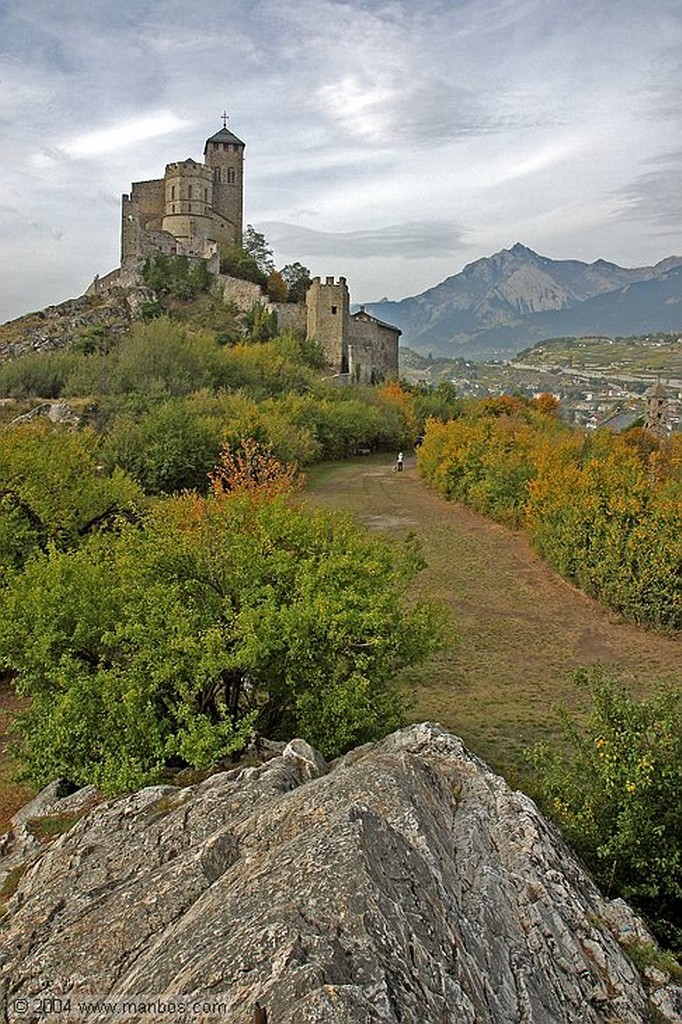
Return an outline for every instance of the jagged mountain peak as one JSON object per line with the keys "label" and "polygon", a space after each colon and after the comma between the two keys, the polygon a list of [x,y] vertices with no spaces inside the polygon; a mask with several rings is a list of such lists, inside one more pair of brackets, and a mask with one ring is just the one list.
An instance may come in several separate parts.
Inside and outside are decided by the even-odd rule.
{"label": "jagged mountain peak", "polygon": [[[465,266],[461,273],[473,272],[488,267],[507,266],[514,265],[521,261],[541,262],[544,258],[520,242],[516,242],[509,248],[504,248],[486,257],[481,257]],[[452,280],[460,275],[454,275],[447,279]]]}
{"label": "jagged mountain peak", "polygon": [[510,355],[546,337],[586,333],[627,335],[649,331],[682,329],[682,298],[677,273],[682,267],[682,258],[670,256],[653,266],[625,268],[600,258],[591,263],[573,259],[555,260],[539,254],[519,241],[512,246],[467,264],[463,270],[420,294],[398,302],[365,304],[370,314],[399,326],[403,333],[403,344],[419,352],[434,351],[452,357],[490,358]]}

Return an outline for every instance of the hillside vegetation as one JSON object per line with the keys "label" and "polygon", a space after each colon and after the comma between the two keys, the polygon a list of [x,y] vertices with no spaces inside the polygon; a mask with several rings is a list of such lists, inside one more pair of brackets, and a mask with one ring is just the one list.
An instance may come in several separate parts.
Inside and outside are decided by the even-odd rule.
{"label": "hillside vegetation", "polygon": [[465,414],[450,422],[430,421],[417,459],[426,480],[448,499],[462,501],[498,520],[527,529],[537,550],[564,576],[612,608],[642,623],[677,632],[682,626],[682,435],[660,440],[639,427],[616,436],[604,431],[586,435],[572,430],[555,418],[555,403],[505,396],[467,405]]}
{"label": "hillside vegetation", "polygon": [[628,337],[574,337],[550,338],[520,352],[514,357],[514,363],[529,364],[538,367],[562,366],[585,371],[629,372],[638,376],[659,374],[664,377],[682,379],[682,339],[679,332],[660,332],[646,335],[635,335]]}
{"label": "hillside vegetation", "polygon": [[[243,747],[253,729],[274,737],[303,733],[332,755],[401,723],[403,699],[396,684],[400,668],[421,661],[440,641],[440,613],[428,603],[406,602],[406,588],[423,564],[409,541],[401,552],[365,537],[341,516],[305,516],[291,504],[302,466],[368,449],[409,445],[427,416],[456,402],[449,393],[422,396],[417,404],[395,382],[375,389],[339,388],[326,379],[318,346],[289,334],[262,341],[258,330],[226,343],[220,324],[204,328],[166,313],[135,324],[120,340],[99,331],[76,338],[64,351],[38,353],[10,361],[0,368],[5,420],[0,429],[0,668],[13,676],[25,706],[17,718],[19,759],[25,776],[36,786],[63,775],[79,783],[93,782],[111,793],[158,780],[173,767],[209,768]],[[48,396],[81,412],[80,428],[17,416]],[[199,296],[179,302],[185,316]]]}
{"label": "hillside vegetation", "polygon": [[[276,337],[257,310],[236,340],[204,302],[204,327],[167,312],[136,324],[120,340],[96,329],[62,350],[14,359],[0,370],[5,419],[0,428],[0,665],[24,703],[17,720],[18,756],[25,776],[37,786],[59,775],[115,793],[160,780],[177,770],[211,771],[242,751],[253,730],[276,739],[303,733],[330,757],[384,734],[406,718],[408,689],[420,680],[419,667],[443,645],[448,629],[442,606],[416,584],[425,565],[417,539],[408,531],[399,544],[364,532],[337,511],[312,513],[295,494],[301,467],[363,451],[406,448],[423,435],[418,457],[424,474],[444,494],[513,525],[528,526],[539,549],[566,575],[635,620],[670,630],[679,629],[680,483],[679,444],[658,444],[640,431],[623,438],[584,438],[558,423],[552,399],[463,402],[447,382],[434,390],[390,383],[376,389],[338,388],[325,378],[320,349],[292,334]],[[664,830],[666,897],[660,934],[665,935],[680,884],[675,816]],[[16,417],[45,398],[66,401],[81,414],[80,428]],[[611,836],[630,858],[618,879],[624,892],[635,869],[624,832],[608,832],[606,820],[633,779],[620,778],[592,832]],[[659,801],[675,800],[675,748]],[[639,768],[636,799],[647,802],[646,768]],[[585,838],[585,850],[599,862],[592,835]],[[548,786],[555,764],[546,762]]]}

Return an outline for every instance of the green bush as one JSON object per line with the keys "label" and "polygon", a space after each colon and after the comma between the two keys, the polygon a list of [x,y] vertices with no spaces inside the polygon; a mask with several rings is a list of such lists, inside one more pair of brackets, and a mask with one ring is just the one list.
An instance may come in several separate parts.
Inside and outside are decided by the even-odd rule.
{"label": "green bush", "polygon": [[18,399],[33,398],[53,399],[61,396],[64,392],[64,385],[78,360],[77,354],[69,352],[43,352],[28,355],[0,364],[0,396],[11,397]]}
{"label": "green bush", "polygon": [[99,440],[91,429],[78,432],[40,420],[0,429],[0,578],[20,568],[32,553],[51,545],[61,550],[77,547],[88,533],[116,523],[118,517],[135,517],[145,504],[142,491],[120,468],[114,468],[110,474],[103,471]]}
{"label": "green bush", "polygon": [[208,290],[213,282],[213,277],[208,270],[206,262],[202,260],[192,264],[186,256],[173,256],[159,255],[147,260],[143,267],[142,274],[145,284],[156,293],[184,300],[192,299],[201,292]]}
{"label": "green bush", "polygon": [[220,272],[228,276],[251,281],[260,285],[264,290],[267,286],[267,273],[261,269],[256,258],[239,246],[221,247],[220,258]]}
{"label": "green bush", "polygon": [[219,424],[194,415],[191,408],[182,399],[172,399],[157,405],[140,418],[120,417],[115,421],[103,444],[102,457],[105,464],[112,468],[118,466],[131,476],[149,494],[170,493],[189,488],[206,489],[207,475],[215,463],[220,450],[222,432]]}
{"label": "green bush", "polygon": [[552,750],[546,745],[537,746],[528,756],[540,773],[540,795],[545,808],[558,821],[571,844],[586,861],[608,895],[624,897],[646,917],[659,940],[679,950],[682,946],[682,739],[682,693],[679,688],[661,685],[649,699],[638,701],[617,680],[602,669],[581,670],[577,677],[590,691],[592,708],[584,724],[562,714],[563,749]]}
{"label": "green bush", "polygon": [[401,722],[402,700],[398,686],[398,669],[423,659],[439,642],[443,618],[432,605],[405,602],[406,585],[423,564],[410,543],[401,551],[357,531],[348,518],[289,507],[284,499],[261,500],[247,496],[204,500],[190,494],[158,504],[143,528],[125,529],[120,536],[96,537],[71,554],[52,551],[34,559],[0,596],[0,666],[17,670],[17,688],[30,702],[19,721],[21,758],[28,776],[38,785],[62,775],[79,784],[92,782],[112,793],[160,779],[165,764],[180,757],[194,767],[204,767],[243,745],[254,724],[276,739],[302,734],[330,756],[389,731]]}
{"label": "green bush", "polygon": [[118,393],[133,392],[166,396],[186,395],[202,387],[219,387],[223,382],[225,353],[212,334],[192,331],[165,316],[146,323],[135,325],[129,335],[125,337],[112,355],[110,389]]}
{"label": "green bush", "polygon": [[462,502],[502,522],[528,529],[536,550],[559,571],[591,595],[638,622],[675,632],[682,624],[682,479],[680,475],[682,438],[674,436],[663,443],[649,434],[617,437],[605,431],[587,437],[556,420],[551,401],[531,401],[507,396],[476,403],[465,403],[461,416],[449,422],[430,419],[418,455],[419,469],[427,481],[449,499]]}

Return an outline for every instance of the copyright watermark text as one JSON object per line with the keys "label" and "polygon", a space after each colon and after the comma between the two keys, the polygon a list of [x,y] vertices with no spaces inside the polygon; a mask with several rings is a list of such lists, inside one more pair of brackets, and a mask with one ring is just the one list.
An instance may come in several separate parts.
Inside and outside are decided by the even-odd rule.
{"label": "copyright watermark text", "polygon": [[190,1024],[198,1017],[205,1019],[214,1016],[219,1019],[229,1011],[227,1003],[216,998],[192,996],[152,996],[136,995],[114,998],[92,996],[54,995],[25,996],[13,996],[8,999],[7,1014],[9,1024],[24,1024],[28,1021],[59,1020],[85,1021],[92,1020],[122,1021],[148,1018],[165,1021],[169,1024]]}

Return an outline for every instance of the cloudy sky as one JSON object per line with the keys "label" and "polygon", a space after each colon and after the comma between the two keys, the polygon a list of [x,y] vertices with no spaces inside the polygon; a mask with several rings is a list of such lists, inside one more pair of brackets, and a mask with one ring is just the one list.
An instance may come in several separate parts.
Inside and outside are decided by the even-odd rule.
{"label": "cloudy sky", "polygon": [[415,295],[461,269],[466,263],[519,241],[552,258],[606,259],[631,267],[682,253],[682,3],[678,0],[308,0],[59,0],[0,0],[0,116],[2,147],[0,174],[0,321],[81,293],[97,273],[103,275],[119,263],[120,196],[134,180],[162,177],[166,163],[191,156],[201,160],[204,140],[221,127],[220,114],[227,107],[231,129],[248,145],[245,218],[270,239],[278,265],[298,259],[319,274],[346,274],[355,302]]}

